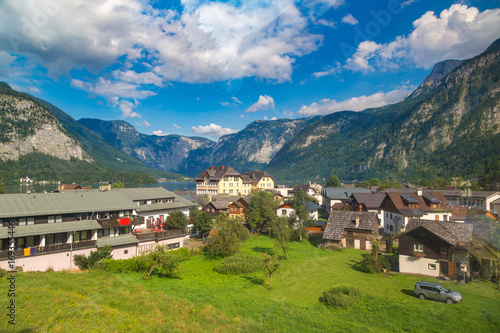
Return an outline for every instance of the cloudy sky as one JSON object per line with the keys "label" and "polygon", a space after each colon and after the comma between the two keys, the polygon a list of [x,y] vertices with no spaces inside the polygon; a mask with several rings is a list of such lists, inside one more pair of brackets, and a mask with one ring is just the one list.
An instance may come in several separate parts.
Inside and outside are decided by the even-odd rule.
{"label": "cloudy sky", "polygon": [[189,136],[202,136],[213,139],[242,129],[256,119],[297,118],[348,110],[356,111],[398,102],[419,85],[437,61],[449,59],[465,59],[477,55],[500,36],[500,1],[386,0],[382,1],[318,0],[295,1],[291,0],[185,0],[171,1],[139,0],[2,0],[0,4],[0,79],[15,88],[49,101],[76,119],[87,117],[109,120],[124,119],[146,134],[179,134]]}

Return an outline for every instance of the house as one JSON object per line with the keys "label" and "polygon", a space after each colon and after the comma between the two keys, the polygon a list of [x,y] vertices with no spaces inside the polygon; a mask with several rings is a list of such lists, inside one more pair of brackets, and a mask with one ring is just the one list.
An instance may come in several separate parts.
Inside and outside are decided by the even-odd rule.
{"label": "house", "polygon": [[478,209],[473,209],[469,207],[461,206],[452,206],[451,209],[451,220],[455,222],[470,223],[477,222],[481,223],[483,221],[489,219],[496,220],[499,218],[491,212]]}
{"label": "house", "polygon": [[74,184],[61,184],[59,190],[87,190],[90,188],[87,186],[82,186],[78,184],[72,183]]}
{"label": "house", "polygon": [[[182,229],[165,230],[164,232],[155,232],[147,231],[137,235],[132,231],[144,224],[144,217],[136,215],[138,205],[119,190],[102,191],[98,190],[77,190],[57,193],[19,194],[4,194],[0,196],[0,230],[0,268],[11,269],[11,265],[20,266],[26,271],[43,271],[50,267],[56,271],[76,268],[73,258],[76,254],[88,254],[100,247],[110,244],[113,248],[112,256],[117,259],[129,258],[138,255],[145,244],[149,248],[162,244],[173,248],[182,246],[185,233]],[[9,259],[9,247],[13,244],[15,260]],[[12,229],[14,236],[9,233]]]}
{"label": "house", "polygon": [[451,213],[450,205],[441,193],[437,192],[427,192],[423,193],[421,189],[418,189],[412,193],[406,192],[391,192],[387,193],[380,207],[384,212],[382,221],[384,228],[384,232],[387,234],[402,232],[410,219],[430,219],[440,221],[450,221]]}
{"label": "house", "polygon": [[363,211],[376,212],[380,222],[383,218],[383,214],[382,203],[385,197],[385,193],[353,193],[351,196],[351,202],[349,205],[350,210],[359,211]]}
{"label": "house", "polygon": [[249,205],[251,197],[247,196],[248,197],[242,197],[237,200],[229,204],[229,217],[238,218],[238,217],[244,219],[242,220],[246,220],[246,210]]}
{"label": "house", "polygon": [[332,211],[327,222],[323,235],[323,241],[326,247],[330,249],[336,249],[345,247],[349,248],[365,250],[371,250],[372,239],[380,240],[382,238],[378,233],[379,222],[376,213],[372,212],[340,211]]}
{"label": "house", "polygon": [[342,203],[347,204],[351,202],[351,198],[350,198],[353,193],[371,193],[370,189],[360,188],[355,188],[333,187],[324,187],[321,191],[322,200],[323,204],[323,207],[326,212],[330,212],[333,205],[337,203]]}
{"label": "house", "polygon": [[456,206],[465,206],[477,209],[489,211],[495,214],[500,214],[500,192],[488,191],[473,191],[469,189],[464,191],[460,190],[433,190],[433,191],[441,193],[447,200],[451,205]]}
{"label": "house", "polygon": [[205,206],[204,211],[214,216],[218,216],[220,213],[224,213],[228,215],[229,215],[229,208],[231,203],[227,201],[213,201],[211,202],[210,202]]}
{"label": "house", "polygon": [[308,184],[295,185],[293,189],[294,190],[289,191],[289,194],[293,196],[301,190],[314,199],[316,199],[320,206],[321,204],[322,206],[323,198],[321,194],[322,186],[318,184],[314,183],[308,182]]}
{"label": "house", "polygon": [[437,277],[456,278],[465,274],[467,275],[470,270],[469,263],[469,253],[472,244],[473,226],[469,224],[458,223],[430,220],[411,220],[408,224],[405,232],[396,237],[399,241],[399,269],[401,273],[419,274]]}
{"label": "house", "polygon": [[[295,209],[292,206],[290,202],[287,202],[273,209],[277,210],[276,211],[276,216],[280,217],[285,216],[290,216],[295,213]],[[310,218],[314,220],[318,220],[318,212],[321,207],[320,206],[313,202],[308,202],[308,209]]]}
{"label": "house", "polygon": [[249,195],[252,189],[256,189],[258,188],[266,190],[269,189],[273,189],[275,185],[275,181],[271,175],[265,171],[248,171],[242,173],[243,184],[251,186],[249,187],[247,186],[243,188],[242,195]]}
{"label": "house", "polygon": [[206,203],[202,195],[196,195],[194,191],[175,191],[175,194],[183,198],[196,204],[197,204],[197,209],[201,211]]}

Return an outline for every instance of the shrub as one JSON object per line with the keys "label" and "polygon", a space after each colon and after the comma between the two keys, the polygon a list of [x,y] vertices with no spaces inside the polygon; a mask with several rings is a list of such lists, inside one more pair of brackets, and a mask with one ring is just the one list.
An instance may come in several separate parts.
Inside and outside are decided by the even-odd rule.
{"label": "shrub", "polygon": [[216,265],[215,264],[214,270],[219,273],[222,274],[232,275],[252,273],[260,269],[260,259],[261,258],[245,254],[238,254],[226,258]]}
{"label": "shrub", "polygon": [[397,244],[393,244],[392,249],[392,250],[394,254],[398,254],[399,250],[399,245]]}
{"label": "shrub", "polygon": [[383,271],[384,269],[389,270],[390,270],[391,266],[391,264],[389,260],[383,256],[381,255],[377,257],[377,259],[370,255],[366,255],[364,259],[362,260],[361,264],[361,268],[363,272],[374,274],[375,273],[379,273]]}
{"label": "shrub", "polygon": [[152,260],[149,259],[148,256],[138,256],[132,258],[120,260],[108,259],[105,260],[104,268],[109,271],[117,273],[144,272],[148,271],[152,264]]}
{"label": "shrub", "polygon": [[358,288],[352,286],[342,285],[338,285],[325,292],[322,299],[324,303],[328,306],[334,307],[347,308],[351,306],[357,302],[361,295],[361,294]]}
{"label": "shrub", "polygon": [[113,258],[111,254],[113,250],[110,245],[105,245],[104,247],[100,248],[96,251],[92,251],[88,257],[84,255],[74,255],[74,260],[76,265],[82,270],[93,268],[95,264],[99,261],[103,259],[108,259]]}
{"label": "shrub", "polygon": [[3,278],[7,273],[8,272],[4,269],[0,268],[0,278]]}
{"label": "shrub", "polygon": [[48,267],[45,271],[46,273],[50,273],[55,271],[54,270],[53,267]]}

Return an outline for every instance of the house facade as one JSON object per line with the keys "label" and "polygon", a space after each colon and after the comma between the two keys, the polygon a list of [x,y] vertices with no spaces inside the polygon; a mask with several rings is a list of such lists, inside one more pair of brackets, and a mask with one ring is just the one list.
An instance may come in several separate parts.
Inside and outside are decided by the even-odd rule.
{"label": "house facade", "polygon": [[437,277],[444,277],[454,279],[470,272],[469,261],[469,251],[471,250],[473,226],[469,224],[427,220],[412,220],[408,225],[406,231],[397,237],[399,240],[399,269],[401,273],[419,274]]}
{"label": "house facade", "polygon": [[348,204],[351,202],[351,198],[350,198],[353,193],[371,193],[370,189],[360,188],[328,187],[323,187],[321,191],[321,196],[323,197],[322,201],[323,203],[323,207],[326,212],[330,212],[333,205],[336,204]]}
{"label": "house facade", "polygon": [[323,242],[328,249],[349,248],[365,250],[371,250],[372,239],[380,240],[380,237],[378,233],[378,226],[379,226],[377,214],[373,212],[339,211],[332,211],[326,224],[323,235]]}
{"label": "house facade", "polygon": [[294,186],[293,190],[289,191],[289,193],[293,196],[301,190],[305,192],[308,195],[317,201],[319,205],[322,205],[323,201],[323,196],[321,195],[321,191],[323,187],[321,185],[314,183],[308,182],[308,184],[303,184]]}
{"label": "house facade", "polygon": [[248,195],[251,193],[251,189],[263,189],[265,190],[274,189],[275,183],[274,179],[270,174],[265,171],[248,171],[242,173],[243,183],[245,185],[250,185],[243,188],[242,195]]}

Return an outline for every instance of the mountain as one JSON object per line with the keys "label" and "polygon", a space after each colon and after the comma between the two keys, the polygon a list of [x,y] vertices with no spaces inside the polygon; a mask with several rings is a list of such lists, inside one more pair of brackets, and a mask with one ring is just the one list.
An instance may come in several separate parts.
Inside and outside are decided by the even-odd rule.
{"label": "mountain", "polygon": [[84,118],[77,121],[82,125],[91,130],[112,145],[151,168],[176,172],[194,177],[208,166],[210,162],[210,157],[216,142],[200,137],[186,137],[178,135],[168,135],[164,136],[148,135],[140,133],[130,124],[124,121],[106,121],[95,119]]}
{"label": "mountain", "polygon": [[68,115],[48,102],[41,100],[29,95],[15,91],[7,83],[0,83],[0,178],[5,182],[17,181],[21,176],[29,176],[38,180],[60,180],[66,182],[78,182],[95,183],[101,181],[145,182],[156,182],[156,176],[163,176],[181,179],[180,175],[157,171],[148,168],[135,159],[115,148],[93,132],[78,123]]}
{"label": "mountain", "polygon": [[420,87],[410,94],[409,98],[415,97],[423,93],[428,92],[435,88],[442,80],[445,77],[449,74],[458,66],[463,63],[463,60],[446,60],[437,63],[433,68],[430,74],[425,78]]}
{"label": "mountain", "polygon": [[403,101],[393,105],[361,112],[339,112],[328,115],[307,126],[278,152],[266,169],[281,182],[294,182],[316,179],[320,181],[327,178],[330,173],[336,174],[343,180],[396,177],[409,180],[432,179],[436,176],[461,176],[468,177],[481,175],[487,163],[500,155],[500,40],[496,40],[482,55],[459,63],[439,64],[437,68],[413,94]]}

